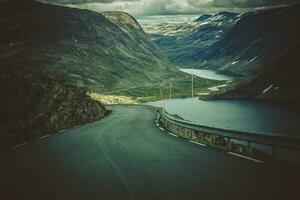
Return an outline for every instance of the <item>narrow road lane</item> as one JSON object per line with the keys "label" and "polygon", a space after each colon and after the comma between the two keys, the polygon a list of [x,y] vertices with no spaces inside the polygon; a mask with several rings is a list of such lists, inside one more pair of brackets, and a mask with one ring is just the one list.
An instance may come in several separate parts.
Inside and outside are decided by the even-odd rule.
{"label": "narrow road lane", "polygon": [[0,183],[1,199],[27,199],[33,200],[37,199],[66,200],[70,199],[93,200],[118,200],[135,199],[140,200],[179,199],[277,199],[292,195],[296,186],[292,181],[297,179],[294,172],[289,170],[293,175],[292,179],[284,170],[277,169],[271,170],[270,166],[235,157],[218,150],[193,144],[184,139],[174,137],[159,129],[155,124],[156,114],[144,108],[131,108],[123,107],[115,109],[111,115],[100,121],[69,130],[50,136],[2,153],[0,174],[1,178]]}

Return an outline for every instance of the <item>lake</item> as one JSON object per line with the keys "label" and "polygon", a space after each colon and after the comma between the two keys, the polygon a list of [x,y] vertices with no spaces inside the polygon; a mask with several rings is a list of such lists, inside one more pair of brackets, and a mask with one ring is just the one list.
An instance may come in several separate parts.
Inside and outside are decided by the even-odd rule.
{"label": "lake", "polygon": [[201,69],[180,69],[181,71],[189,74],[193,74],[198,77],[209,79],[216,80],[220,80],[231,81],[235,79],[236,78],[235,76],[231,76],[227,74],[218,72],[218,71],[209,70]]}
{"label": "lake", "polygon": [[[184,99],[177,99],[165,100],[165,107],[168,113],[177,114],[187,120],[208,126],[227,129],[245,131],[258,132],[262,134],[280,134],[298,136],[300,128],[300,109],[295,104],[287,104],[276,102],[269,102],[257,100],[227,100],[205,101],[200,100],[197,98],[188,98]],[[157,106],[163,106],[162,101],[161,101],[147,103],[147,104]]]}

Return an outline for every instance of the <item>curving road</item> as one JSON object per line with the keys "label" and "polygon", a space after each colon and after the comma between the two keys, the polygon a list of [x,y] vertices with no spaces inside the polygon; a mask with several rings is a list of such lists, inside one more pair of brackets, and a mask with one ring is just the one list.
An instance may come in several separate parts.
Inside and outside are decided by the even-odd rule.
{"label": "curving road", "polygon": [[174,137],[159,129],[155,124],[156,114],[149,110],[142,108],[131,108],[124,107],[115,109],[112,114],[105,119],[43,138],[9,151],[1,153],[0,188],[0,198],[5,200],[18,199],[38,200],[42,199],[57,200],[72,200],[76,199],[85,200],[122,200],[131,199],[144,200],[173,199],[269,199],[286,199],[297,192],[297,187],[294,183],[297,179],[294,169],[287,170],[277,167],[271,170],[271,166],[242,159],[211,148],[199,146],[181,138]]}

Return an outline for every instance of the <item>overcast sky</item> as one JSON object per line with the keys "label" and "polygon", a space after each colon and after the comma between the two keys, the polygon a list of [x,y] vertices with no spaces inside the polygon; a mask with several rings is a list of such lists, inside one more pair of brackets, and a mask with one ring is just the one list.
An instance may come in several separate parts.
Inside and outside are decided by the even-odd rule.
{"label": "overcast sky", "polygon": [[136,16],[151,15],[163,15],[186,14],[194,14],[211,13],[215,13],[222,10],[235,11],[241,11],[254,9],[258,9],[264,7],[281,5],[286,4],[300,3],[300,0],[40,0],[43,1],[62,4],[66,4],[70,6],[81,8],[85,8],[100,12],[105,11],[117,10],[129,12],[131,14]]}

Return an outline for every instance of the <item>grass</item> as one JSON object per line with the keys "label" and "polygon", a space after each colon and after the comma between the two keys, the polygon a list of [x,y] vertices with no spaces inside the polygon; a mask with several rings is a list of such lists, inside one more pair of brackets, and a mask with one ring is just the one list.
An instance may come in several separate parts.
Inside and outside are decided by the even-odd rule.
{"label": "grass", "polygon": [[[158,84],[139,86],[129,88],[103,92],[103,95],[108,95],[124,97],[128,97],[138,103],[142,103],[159,100],[161,99],[160,88],[161,88],[164,99],[169,98],[170,90],[170,80]],[[191,97],[192,93],[191,88],[191,80],[186,76],[181,79],[175,80],[171,80],[172,86],[172,98],[180,98]],[[194,96],[197,96],[197,93],[206,93],[211,91],[207,88],[225,83],[225,81],[212,80],[195,77],[194,80]]]}

